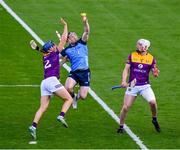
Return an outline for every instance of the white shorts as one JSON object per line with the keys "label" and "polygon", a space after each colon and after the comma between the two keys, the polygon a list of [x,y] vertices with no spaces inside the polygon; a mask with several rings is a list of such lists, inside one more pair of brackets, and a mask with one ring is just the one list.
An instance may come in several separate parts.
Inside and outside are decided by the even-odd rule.
{"label": "white shorts", "polygon": [[54,92],[59,90],[64,87],[57,78],[58,77],[52,76],[54,77],[45,78],[47,79],[42,80],[41,85],[41,96],[44,96],[51,95],[49,96],[53,95]]}
{"label": "white shorts", "polygon": [[155,100],[155,96],[150,84],[146,84],[146,85],[131,87],[128,87],[126,90],[125,94],[134,96],[138,96],[136,95],[139,94],[143,96],[143,98],[149,102],[153,100]]}

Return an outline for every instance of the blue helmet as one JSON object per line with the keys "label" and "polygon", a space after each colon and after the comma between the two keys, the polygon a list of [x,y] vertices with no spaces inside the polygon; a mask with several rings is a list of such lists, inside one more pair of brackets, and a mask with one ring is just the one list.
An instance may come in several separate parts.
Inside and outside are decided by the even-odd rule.
{"label": "blue helmet", "polygon": [[48,41],[43,45],[42,49],[44,52],[48,52],[49,49],[54,46],[54,43],[50,40]]}

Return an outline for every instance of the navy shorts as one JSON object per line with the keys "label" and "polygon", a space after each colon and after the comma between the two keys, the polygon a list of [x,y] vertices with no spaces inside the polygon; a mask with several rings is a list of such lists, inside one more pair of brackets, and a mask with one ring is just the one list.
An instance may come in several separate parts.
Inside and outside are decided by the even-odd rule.
{"label": "navy shorts", "polygon": [[90,75],[91,77],[90,69],[85,69],[87,70],[81,70],[71,71],[69,75],[69,77],[73,78],[80,86],[90,86]]}

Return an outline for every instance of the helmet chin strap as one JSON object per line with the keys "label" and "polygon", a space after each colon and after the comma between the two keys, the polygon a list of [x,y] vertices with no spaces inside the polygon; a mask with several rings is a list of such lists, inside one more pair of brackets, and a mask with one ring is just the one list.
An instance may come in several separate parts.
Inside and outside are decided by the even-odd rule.
{"label": "helmet chin strap", "polygon": [[136,50],[136,51],[141,54],[143,53],[147,53],[148,51],[149,50],[144,51],[140,51],[137,47]]}

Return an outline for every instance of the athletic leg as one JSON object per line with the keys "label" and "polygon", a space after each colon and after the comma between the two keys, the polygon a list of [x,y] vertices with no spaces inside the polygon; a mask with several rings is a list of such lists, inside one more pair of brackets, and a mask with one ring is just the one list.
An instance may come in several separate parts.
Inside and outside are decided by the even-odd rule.
{"label": "athletic leg", "polygon": [[151,108],[152,116],[152,122],[157,132],[160,132],[160,128],[157,118],[157,105],[156,100],[153,100],[149,102],[150,108]]}
{"label": "athletic leg", "polygon": [[72,105],[73,109],[76,109],[77,107],[77,100],[76,102],[77,98],[76,96],[77,96],[74,92],[74,88],[77,83],[75,79],[74,80],[75,77],[72,73],[70,78],[69,76],[66,80],[65,87],[73,99],[73,101]]}
{"label": "athletic leg", "polygon": [[90,76],[91,74],[89,69],[88,69],[86,70],[85,70],[81,72],[80,72],[77,74],[78,80],[80,87],[80,89],[77,95],[76,99],[75,103],[76,101],[75,105],[76,103],[76,109],[77,107],[77,100],[80,99],[84,100],[87,96],[89,90],[90,82]]}
{"label": "athletic leg", "polygon": [[156,100],[151,100],[149,103],[152,114],[152,117],[157,117],[157,105]]}
{"label": "athletic leg", "polygon": [[33,121],[32,126],[29,127],[29,130],[31,134],[33,139],[36,140],[36,131],[37,125],[42,116],[47,109],[49,105],[50,100],[50,96],[41,96],[40,102],[40,106],[36,113]]}
{"label": "athletic leg", "polygon": [[160,132],[160,128],[159,124],[157,120],[157,104],[153,90],[152,91],[151,87],[148,88],[144,90],[143,90],[141,94],[146,101],[148,101],[151,111],[152,115],[152,122],[157,132]]}
{"label": "athletic leg", "polygon": [[73,101],[71,96],[63,86],[61,89],[55,92],[56,95],[64,100],[64,101],[61,111],[62,112],[66,113],[70,106],[71,106],[72,102]]}
{"label": "athletic leg", "polygon": [[121,110],[120,117],[120,127],[117,132],[120,133],[124,132],[123,131],[123,127],[125,122],[125,119],[129,109],[135,100],[136,96],[132,96],[132,95],[125,94],[124,98],[124,102]]}
{"label": "athletic leg", "polygon": [[125,122],[125,118],[129,109],[135,100],[136,97],[134,96],[125,94],[124,99],[124,103],[121,110],[120,117],[120,125],[123,125]]}
{"label": "athletic leg", "polygon": [[66,90],[69,92],[73,99],[74,95],[74,86],[78,83],[75,81],[76,80],[70,77],[69,76],[66,80],[65,85]]}
{"label": "athletic leg", "polygon": [[84,100],[87,96],[89,89],[89,87],[87,86],[81,86],[79,91],[77,95],[75,95],[75,97],[73,99],[73,105],[72,105],[74,109],[77,109],[77,101],[80,99]]}
{"label": "athletic leg", "polygon": [[68,92],[63,86],[62,88],[55,92],[56,95],[64,100],[64,102],[59,115],[57,118],[57,120],[61,122],[65,127],[68,127],[68,125],[65,120],[64,117],[70,106],[71,106],[72,102],[73,101],[71,96]]}
{"label": "athletic leg", "polygon": [[77,96],[77,99],[81,99],[84,100],[87,96],[89,90],[89,86],[81,86]]}
{"label": "athletic leg", "polygon": [[41,96],[41,101],[40,99],[41,103],[40,106],[38,110],[35,115],[33,122],[34,122],[38,123],[40,119],[44,113],[47,109],[49,105],[50,100],[50,96]]}

